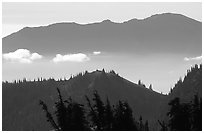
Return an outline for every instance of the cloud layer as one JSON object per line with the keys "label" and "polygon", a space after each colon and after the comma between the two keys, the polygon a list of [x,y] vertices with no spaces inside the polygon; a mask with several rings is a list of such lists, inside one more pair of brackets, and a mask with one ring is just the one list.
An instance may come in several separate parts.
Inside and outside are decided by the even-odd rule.
{"label": "cloud layer", "polygon": [[[17,49],[17,50],[13,52],[5,53],[3,55],[3,59],[7,60],[8,61],[14,62],[27,63],[32,63],[34,60],[41,59],[43,56],[37,53],[31,53],[29,50],[25,49]],[[74,62],[83,62],[88,61],[90,60],[90,56],[89,58],[86,54],[81,53],[78,53],[74,54],[68,54],[64,55],[58,54],[51,60],[56,63],[59,62],[67,62],[65,61]],[[93,55],[98,55],[102,53],[99,51],[95,51],[94,50]]]}
{"label": "cloud layer", "polygon": [[99,51],[94,51],[93,53],[94,55],[98,55],[102,53]]}
{"label": "cloud layer", "polygon": [[53,58],[53,62],[57,63],[58,62],[64,62],[68,61],[73,62],[83,62],[91,60],[90,59],[86,54],[80,53],[76,53],[78,54],[69,54],[65,55],[57,54],[56,57]]}
{"label": "cloud layer", "polygon": [[3,59],[7,60],[8,61],[14,62],[27,63],[32,63],[34,59],[35,60],[43,58],[41,57],[43,56],[37,53],[31,53],[29,50],[25,49],[17,49],[16,51],[3,54]]}
{"label": "cloud layer", "polygon": [[194,61],[198,60],[202,60],[202,56],[197,56],[199,57],[188,57],[190,58],[186,57],[185,56],[184,61],[193,61],[194,59]]}

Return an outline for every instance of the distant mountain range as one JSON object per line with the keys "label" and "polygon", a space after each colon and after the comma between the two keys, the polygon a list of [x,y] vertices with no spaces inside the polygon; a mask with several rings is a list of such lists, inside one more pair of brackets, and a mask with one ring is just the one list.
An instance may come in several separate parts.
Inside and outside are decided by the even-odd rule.
{"label": "distant mountain range", "polygon": [[114,72],[115,71],[105,72],[104,70],[100,71],[88,72],[81,73],[76,76],[72,77],[68,80],[62,80],[56,81],[52,79],[47,80],[39,79],[36,81],[16,81],[16,83],[9,83],[3,82],[2,89],[2,126],[3,130],[51,130],[51,128],[46,121],[45,115],[42,111],[39,105],[39,100],[43,100],[48,104],[49,110],[53,111],[53,103],[55,102],[57,95],[56,90],[57,86],[61,91],[64,99],[68,98],[71,96],[73,100],[77,101],[86,105],[85,95],[92,98],[93,90],[97,90],[104,100],[108,97],[112,105],[119,100],[126,100],[130,105],[133,110],[135,117],[139,119],[140,114],[144,120],[149,120],[150,130],[158,130],[159,126],[157,120],[166,120],[168,119],[166,115],[169,109],[168,102],[172,99],[176,97],[180,98],[182,102],[188,102],[192,100],[193,96],[197,94],[200,97],[202,97],[202,66],[197,66],[197,65],[189,70],[184,80],[179,80],[178,82],[172,90],[169,95],[164,95],[156,92],[151,89],[147,88],[142,84],[136,84],[129,81],[123,78]]}
{"label": "distant mountain range", "polygon": [[63,54],[79,52],[92,52],[96,50],[109,52],[130,53],[142,54],[161,53],[161,52],[168,53],[181,53],[191,55],[197,55],[202,53],[201,46],[202,48],[202,23],[182,15],[169,13],[165,13],[163,14],[158,14],[142,20],[134,19],[121,23],[115,23],[109,20],[105,20],[101,22],[81,25],[76,23],[58,23],[45,26],[30,28],[32,27],[26,27],[19,31],[3,38],[2,41],[2,45],[3,53],[14,51],[17,49],[22,48],[28,49],[33,52],[37,52],[44,55],[51,55],[59,53]]}

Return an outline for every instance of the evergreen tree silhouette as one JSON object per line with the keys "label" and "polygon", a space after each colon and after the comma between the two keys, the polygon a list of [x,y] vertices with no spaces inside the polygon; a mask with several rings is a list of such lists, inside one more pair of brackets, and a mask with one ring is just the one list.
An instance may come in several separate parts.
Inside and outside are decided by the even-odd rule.
{"label": "evergreen tree silhouette", "polygon": [[77,103],[72,101],[72,100],[70,97],[69,99],[64,101],[62,98],[62,96],[60,91],[57,87],[58,97],[58,99],[56,103],[55,104],[56,109],[55,113],[57,121],[57,125],[53,118],[53,116],[49,112],[47,108],[47,106],[44,102],[40,101],[40,105],[42,105],[42,109],[46,112],[46,116],[48,120],[48,122],[50,122],[52,126],[55,130],[68,131],[78,131],[89,130],[88,122],[87,121],[85,116],[85,112],[83,106],[83,105]]}
{"label": "evergreen tree silhouette", "polygon": [[42,107],[42,108],[46,113],[47,120],[55,130],[60,130],[60,129],[56,123],[55,122],[50,112],[48,111],[47,106],[44,102],[40,100],[39,103]]}
{"label": "evergreen tree silhouette", "polygon": [[149,89],[150,90],[154,90],[152,88],[152,84],[150,84]]}
{"label": "evergreen tree silhouette", "polygon": [[139,130],[142,131],[144,130],[144,124],[143,126],[142,116],[140,116],[139,121]]}
{"label": "evergreen tree silhouette", "polygon": [[194,98],[192,106],[192,130],[199,131],[203,130],[202,129],[202,101],[201,97],[200,100],[196,94],[194,97]]}
{"label": "evergreen tree silhouette", "polygon": [[107,97],[105,108],[105,127],[104,127],[106,131],[108,131],[112,130],[113,126],[112,128],[114,119],[113,114],[113,110],[110,104],[110,102],[108,98]]}
{"label": "evergreen tree silhouette", "polygon": [[103,73],[105,74],[105,71],[103,67],[102,72]]}
{"label": "evergreen tree silhouette", "polygon": [[141,85],[142,84],[140,79],[138,82],[138,85]]}
{"label": "evergreen tree silhouette", "polygon": [[116,74],[114,70],[112,70],[109,72],[115,75]]}
{"label": "evergreen tree silhouette", "polygon": [[162,122],[158,120],[158,122],[161,127],[161,131],[167,131],[168,129],[168,128],[167,124],[163,121]]}
{"label": "evergreen tree silhouette", "polygon": [[94,92],[94,96],[92,100],[93,100],[94,104],[92,106],[91,103],[88,97],[86,97],[88,104],[88,105],[90,109],[89,116],[91,117],[92,123],[94,125],[92,125],[95,130],[106,130],[104,129],[105,125],[105,108],[104,104],[96,90]]}
{"label": "evergreen tree silhouette", "polygon": [[65,131],[69,129],[69,121],[70,117],[69,119],[68,116],[69,118],[68,113],[67,111],[63,100],[59,89],[57,88],[58,97],[58,101],[55,103],[56,109],[55,113],[57,117],[57,121],[60,128],[60,129]]}
{"label": "evergreen tree silhouette", "polygon": [[144,130],[146,131],[149,131],[149,125],[147,119],[144,126]]}
{"label": "evergreen tree silhouette", "polygon": [[68,105],[67,109],[69,113],[70,117],[70,121],[69,125],[70,129],[68,130],[73,131],[82,131],[89,130],[88,123],[87,121],[84,112],[85,114],[84,110],[83,105],[79,104],[75,102],[72,102],[72,99]]}
{"label": "evergreen tree silhouette", "polygon": [[113,130],[122,131],[130,131],[137,130],[135,121],[134,120],[132,113],[132,109],[129,106],[127,102],[123,102],[119,100],[118,104],[116,106],[115,113],[114,117]]}
{"label": "evergreen tree silhouette", "polygon": [[170,111],[166,114],[169,116],[170,116],[169,127],[170,125],[170,130],[177,131],[186,131],[190,130],[191,125],[190,120],[190,105],[188,104],[180,104],[180,99],[178,98],[176,98],[172,100],[169,103],[169,104],[171,107]]}

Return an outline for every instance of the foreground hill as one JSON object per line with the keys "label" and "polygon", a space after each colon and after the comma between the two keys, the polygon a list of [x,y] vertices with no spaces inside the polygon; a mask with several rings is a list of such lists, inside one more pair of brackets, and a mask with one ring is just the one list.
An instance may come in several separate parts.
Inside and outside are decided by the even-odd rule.
{"label": "foreground hill", "polygon": [[108,97],[113,105],[114,104],[120,99],[124,100],[128,100],[127,101],[133,109],[135,115],[139,120],[139,116],[142,115],[145,120],[149,119],[148,120],[153,123],[154,120],[159,118],[160,114],[158,114],[159,108],[161,107],[163,99],[165,98],[165,95],[161,95],[161,94],[149,89],[144,87],[144,86],[133,83],[123,78],[116,74],[115,73],[114,71],[110,73],[106,73],[103,71],[95,71],[91,73],[86,73],[82,76],[83,75],[79,75],[63,85],[62,87],[66,91],[68,96],[70,96],[74,99],[79,99],[83,100],[80,102],[82,102],[86,99],[83,97],[85,94],[91,97],[93,90],[97,90],[100,95],[101,95],[103,100],[104,100]]}
{"label": "foreground hill", "polygon": [[147,88],[143,85],[139,85],[131,82],[123,78],[117,74],[113,71],[107,73],[103,70],[101,71],[87,72],[81,73],[74,77],[72,77],[68,80],[63,80],[55,81],[54,79],[44,80],[38,79],[38,81],[24,81],[12,83],[3,82],[2,87],[2,126],[3,130],[51,130],[50,124],[46,122],[46,118],[39,105],[39,100],[43,100],[44,102],[48,104],[49,110],[53,111],[53,104],[56,100],[56,89],[57,87],[61,90],[63,98],[65,99],[71,96],[74,100],[83,104],[87,104],[84,96],[86,95],[91,98],[94,90],[98,91],[104,101],[108,97],[112,105],[119,100],[126,100],[129,104],[133,110],[134,115],[136,119],[141,115],[144,120],[149,120],[150,130],[159,130],[158,124],[157,120],[162,120],[167,121],[168,119],[166,115],[169,109],[168,105],[168,101],[176,97],[180,97],[184,103],[186,99],[191,100],[196,93],[202,98],[202,66],[198,67],[197,65],[188,71],[187,75],[182,82],[175,86],[170,94],[166,96],[158,93],[152,90]]}
{"label": "foreground hill", "polygon": [[135,116],[139,119],[139,116],[142,115],[144,119],[148,119],[150,122],[158,118],[159,116],[158,112],[161,105],[162,100],[165,96],[153,91],[146,88],[144,86],[135,84],[123,78],[118,75],[113,71],[109,73],[105,73],[104,71],[95,71],[90,73],[86,72],[87,73],[77,75],[77,76],[64,81],[56,81],[52,79],[43,81],[30,82],[26,81],[19,83],[3,83],[3,130],[49,130],[50,128],[45,119],[43,113],[40,108],[38,104],[39,100],[42,99],[50,105],[56,100],[56,87],[59,87],[63,93],[63,96],[67,98],[70,96],[75,100],[80,102],[86,105],[85,99],[85,95],[92,97],[93,90],[97,90],[104,100],[108,97],[112,104],[121,99],[123,100],[127,100],[131,107],[133,108]]}
{"label": "foreground hill", "polygon": [[192,67],[188,70],[187,69],[187,73],[182,80],[182,78],[181,78],[178,80],[174,87],[170,89],[170,91],[168,95],[165,99],[161,108],[160,109],[161,115],[161,119],[167,122],[169,121],[169,119],[166,115],[168,111],[169,112],[170,107],[168,104],[170,101],[176,98],[179,98],[181,102],[182,103],[186,104],[187,103],[193,103],[195,95],[202,99],[202,64],[200,65],[196,65]]}
{"label": "foreground hill", "polygon": [[193,66],[195,67],[191,67],[191,69],[187,71],[187,75],[185,76],[183,80],[181,79],[177,82],[169,95],[170,98],[172,99],[176,97],[179,97],[183,102],[187,102],[191,101],[193,96],[196,95],[198,95],[198,97],[202,97],[202,65],[198,66],[198,65]]}
{"label": "foreground hill", "polygon": [[37,52],[44,55],[63,54],[79,52],[92,52],[98,50],[108,52],[127,52],[131,52],[139,54],[143,54],[145,50],[146,54],[162,52],[167,53],[180,53],[187,54],[191,53],[194,56],[202,54],[201,48],[202,44],[202,23],[182,15],[178,14],[165,13],[163,14],[157,14],[142,20],[134,19],[121,23],[114,23],[109,20],[105,20],[101,22],[81,25],[76,23],[60,23],[52,24],[47,26],[35,27],[27,27],[2,39],[2,47],[3,53],[14,51],[20,48],[24,48],[29,50],[33,52]]}

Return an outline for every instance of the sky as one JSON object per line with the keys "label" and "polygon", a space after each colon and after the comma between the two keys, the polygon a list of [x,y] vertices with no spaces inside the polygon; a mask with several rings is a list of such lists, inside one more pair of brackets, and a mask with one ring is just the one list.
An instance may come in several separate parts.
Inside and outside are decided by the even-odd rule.
{"label": "sky", "polygon": [[[7,53],[3,53],[3,57],[6,61],[3,61],[3,80],[7,80],[11,81],[15,79],[21,79],[25,77],[31,79],[39,77],[43,77],[47,78],[52,77],[58,78],[69,77],[85,70],[91,71],[104,68],[107,70],[114,70],[117,72],[123,77],[135,83],[140,79],[147,85],[152,84],[154,89],[159,92],[168,93],[170,88],[174,86],[179,77],[183,77],[187,70],[192,65],[196,63],[201,63],[201,54],[194,57],[187,57],[181,54],[177,55],[173,54],[166,55],[156,54],[149,56],[137,56],[131,53],[127,54],[128,53],[108,53],[99,49],[97,49],[88,53],[68,53],[66,56],[61,54],[44,57],[43,53],[38,53],[38,51],[30,51],[27,49],[19,48],[18,50]],[[202,21],[202,7],[201,3],[156,3],[152,3],[2,3],[2,36],[4,37],[25,27],[34,27],[47,25],[62,22],[74,22],[84,24],[98,22],[109,19],[114,22],[123,22],[134,18],[143,19],[155,14],[168,13],[176,13],[185,15],[198,21]]]}

